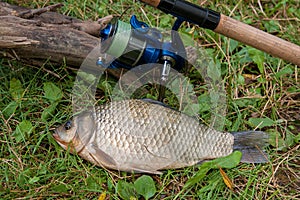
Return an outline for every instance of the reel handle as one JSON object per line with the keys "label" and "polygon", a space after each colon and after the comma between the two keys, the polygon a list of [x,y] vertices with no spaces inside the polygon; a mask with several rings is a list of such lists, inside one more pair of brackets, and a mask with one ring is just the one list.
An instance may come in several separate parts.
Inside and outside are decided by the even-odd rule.
{"label": "reel handle", "polygon": [[[280,38],[263,31],[241,22],[231,18],[222,14],[219,15],[219,20],[217,20],[216,16],[213,11],[206,9],[200,7],[183,0],[140,0],[165,12],[190,22],[195,23],[204,28],[209,28],[215,32],[236,40],[246,44],[270,54],[299,66],[300,66],[300,46],[284,40]],[[201,18],[199,23],[190,17],[198,14],[199,18],[204,14],[205,10],[208,12],[205,17],[201,22]],[[187,14],[185,13],[189,10],[197,13]],[[207,22],[204,27],[202,23],[203,20]],[[212,28],[210,28],[209,23],[212,22],[213,24]],[[211,16],[207,16],[211,13]]]}

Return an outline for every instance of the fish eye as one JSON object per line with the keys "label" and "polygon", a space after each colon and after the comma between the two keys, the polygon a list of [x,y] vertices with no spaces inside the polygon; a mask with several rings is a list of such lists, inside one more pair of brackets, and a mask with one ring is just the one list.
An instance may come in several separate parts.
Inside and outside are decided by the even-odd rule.
{"label": "fish eye", "polygon": [[72,122],[71,121],[67,121],[64,126],[65,130],[70,130],[72,126]]}

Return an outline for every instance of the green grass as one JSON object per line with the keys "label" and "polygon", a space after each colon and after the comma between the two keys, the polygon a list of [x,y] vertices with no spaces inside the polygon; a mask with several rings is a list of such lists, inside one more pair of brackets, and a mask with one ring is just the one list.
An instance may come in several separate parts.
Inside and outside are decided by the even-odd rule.
{"label": "green grass", "polygon": [[[234,168],[224,170],[235,183],[234,192],[228,189],[224,183],[218,169],[210,170],[205,177],[188,189],[184,189],[184,184],[199,172],[199,167],[192,167],[176,170],[168,170],[162,175],[152,175],[157,190],[154,199],[220,199],[300,199],[300,118],[299,114],[300,102],[299,67],[286,62],[209,31],[196,27],[193,33],[191,24],[184,24],[181,30],[202,45],[219,66],[227,95],[227,112],[224,130],[231,131],[247,130],[256,128],[271,133],[271,144],[268,149],[270,163],[257,165],[241,164]],[[116,189],[117,183],[121,180],[132,183],[142,175],[119,172],[110,172],[95,166],[63,150],[52,137],[53,129],[67,120],[72,113],[71,94],[76,72],[70,70],[65,66],[53,66],[46,61],[44,66],[33,67],[13,60],[0,59],[0,182],[0,199],[96,199],[105,192],[107,199],[120,199]],[[203,6],[213,9],[267,31],[299,45],[300,5],[299,1],[231,1],[216,0],[204,2]],[[95,19],[110,14],[121,14],[126,11],[121,20],[128,21],[131,14],[137,14],[139,19],[148,23],[154,27],[169,28],[174,19],[148,6],[140,8],[141,4],[131,0],[117,1],[78,1],[67,1],[59,12],[82,19]],[[191,70],[188,75],[193,83],[198,97],[205,94],[204,85],[198,74]],[[62,97],[58,93],[55,100],[46,95],[46,83],[54,83],[62,92]],[[17,4],[32,7],[40,7],[46,4],[42,1],[9,1]],[[157,96],[157,89],[146,87],[149,96]],[[176,104],[173,96],[166,99],[169,104]],[[204,113],[199,113],[204,122],[210,118]],[[263,60],[262,64],[256,58]],[[48,4],[57,2],[52,0]]]}

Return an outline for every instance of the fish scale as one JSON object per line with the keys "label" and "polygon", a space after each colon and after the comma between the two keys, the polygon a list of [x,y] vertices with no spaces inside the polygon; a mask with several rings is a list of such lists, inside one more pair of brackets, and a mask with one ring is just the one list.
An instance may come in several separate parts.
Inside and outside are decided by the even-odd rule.
{"label": "fish scale", "polygon": [[[228,155],[232,152],[233,137],[225,137],[223,143],[228,145],[222,149],[211,150],[210,144],[204,141],[210,140],[211,134],[208,138],[204,135],[199,133],[203,129],[199,123],[193,118],[182,114],[173,110],[156,104],[152,104],[138,100],[131,100],[129,103],[126,101],[113,102],[107,105],[101,106],[97,111],[97,117],[96,121],[100,122],[100,130],[107,126],[104,122],[109,119],[116,123],[109,123],[110,130],[110,134],[97,134],[97,143],[102,150],[106,152],[111,152],[110,155],[122,165],[122,161],[119,155],[126,154],[129,159],[138,160],[143,162],[151,160],[155,160],[155,157],[166,158],[165,164],[167,165],[163,167],[182,167],[202,161],[205,157],[212,157]],[[127,135],[126,139],[120,137],[120,135]],[[106,145],[98,140],[105,140]],[[124,129],[115,130],[120,127],[124,127]],[[130,126],[129,124],[135,124],[135,127]],[[216,130],[214,134],[218,134]],[[95,132],[102,132],[97,130]],[[205,144],[201,146],[198,144]]]}
{"label": "fish scale", "polygon": [[[201,124],[195,119],[177,111],[156,103],[139,100],[124,100],[122,101],[115,101],[98,107],[88,113],[81,114],[73,118],[71,130],[67,130],[64,125],[56,129],[54,136],[61,146],[66,149],[68,144],[72,144],[80,156],[100,166],[123,171],[131,171],[153,173],[159,173],[159,170],[173,168],[179,168],[193,165],[205,160],[229,155],[234,150],[234,145],[244,152],[246,157],[245,162],[265,162],[268,160],[263,158],[264,154],[258,155],[262,152],[257,150],[257,145],[262,148],[267,137],[265,133],[261,132],[241,132],[235,136],[229,133],[218,131]],[[242,140],[247,133],[249,141]],[[247,143],[252,144],[249,148]]]}

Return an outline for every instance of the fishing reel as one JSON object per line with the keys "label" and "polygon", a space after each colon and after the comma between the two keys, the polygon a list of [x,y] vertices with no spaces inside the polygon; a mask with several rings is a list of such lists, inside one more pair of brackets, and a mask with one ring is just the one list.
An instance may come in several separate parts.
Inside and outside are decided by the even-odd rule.
{"label": "fishing reel", "polygon": [[111,62],[106,62],[105,58],[101,57],[97,62],[97,64],[108,68],[121,68],[130,69],[137,66],[145,64],[158,63],[163,64],[162,74],[162,78],[166,78],[168,76],[168,72],[171,67],[179,71],[185,67],[186,63],[186,53],[184,45],[177,31],[182,22],[178,20],[174,25],[171,34],[171,41],[164,41],[163,34],[158,30],[154,28],[150,28],[146,23],[138,21],[135,15],[133,15],[130,20],[129,24],[122,21],[115,17],[111,21],[100,33],[101,40],[101,53],[110,55],[116,58]]}

